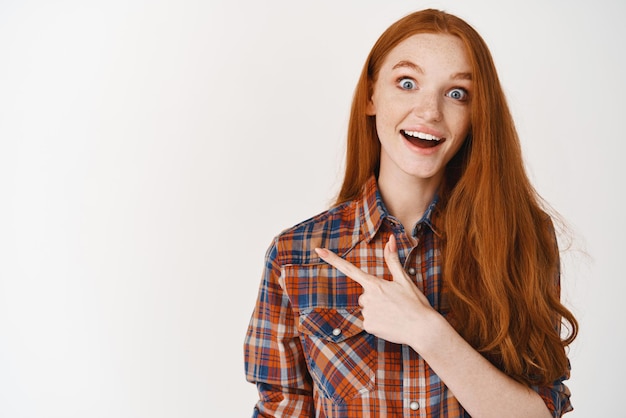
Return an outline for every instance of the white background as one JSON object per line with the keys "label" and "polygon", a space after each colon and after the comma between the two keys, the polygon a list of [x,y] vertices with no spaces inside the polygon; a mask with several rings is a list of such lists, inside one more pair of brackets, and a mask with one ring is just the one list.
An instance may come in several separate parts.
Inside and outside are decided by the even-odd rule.
{"label": "white background", "polygon": [[0,1],[0,417],[241,417],[250,416],[257,392],[244,378],[242,343],[259,284],[265,250],[276,233],[327,208],[341,181],[345,132],[352,92],[366,55],[384,28],[405,14],[426,7],[444,8],[473,24],[489,43],[521,135],[530,176],[539,192],[571,223],[575,243],[564,255],[563,298],[582,323],[580,337],[571,348],[573,417],[625,417],[622,401],[626,328],[624,324],[624,128],[626,92],[624,50],[626,8],[621,1],[361,1],[196,1],[190,0]]}

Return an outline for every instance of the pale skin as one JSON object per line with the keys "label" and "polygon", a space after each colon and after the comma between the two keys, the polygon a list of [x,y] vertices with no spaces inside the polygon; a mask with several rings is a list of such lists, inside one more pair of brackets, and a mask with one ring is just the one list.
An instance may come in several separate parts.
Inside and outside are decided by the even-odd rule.
{"label": "pale skin", "polygon": [[[442,178],[445,166],[460,147],[469,129],[470,96],[472,87],[468,59],[460,40],[450,35],[432,34],[417,34],[398,44],[387,56],[381,67],[367,113],[376,116],[378,133],[381,143],[381,158],[378,186],[388,211],[404,225],[406,231],[418,221],[433,197]],[[371,275],[326,249],[315,250],[322,259],[362,286],[363,292],[359,299],[366,331],[388,341],[409,346],[423,357],[472,417],[550,418],[551,414],[542,399],[535,391],[511,378],[494,366],[462,338],[450,324],[429,303],[426,297],[406,273],[399,260],[395,238],[392,234],[384,249],[384,259],[394,279],[389,281]],[[405,131],[419,131],[444,139],[436,147],[419,147],[406,140]]]}

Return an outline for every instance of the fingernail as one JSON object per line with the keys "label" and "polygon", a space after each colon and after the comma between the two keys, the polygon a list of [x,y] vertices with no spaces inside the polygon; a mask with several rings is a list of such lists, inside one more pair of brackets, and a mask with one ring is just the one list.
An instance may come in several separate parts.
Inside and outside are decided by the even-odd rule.
{"label": "fingernail", "polygon": [[320,248],[315,248],[314,250],[318,255],[319,256],[323,258],[327,256],[328,255],[328,251],[324,249]]}

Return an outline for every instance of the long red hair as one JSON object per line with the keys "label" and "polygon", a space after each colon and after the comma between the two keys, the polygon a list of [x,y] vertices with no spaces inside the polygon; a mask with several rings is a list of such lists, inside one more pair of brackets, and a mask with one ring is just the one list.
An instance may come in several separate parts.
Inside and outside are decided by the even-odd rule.
{"label": "long red hair", "polygon": [[[357,198],[368,178],[379,171],[380,147],[375,125],[375,116],[367,116],[366,108],[383,61],[396,44],[417,33],[445,33],[459,37],[465,45],[472,69],[471,131],[463,146],[446,167],[446,174],[439,191],[441,200],[440,212],[443,235],[443,274],[451,309],[450,322],[468,342],[503,371],[517,380],[530,385],[548,384],[569,372],[565,349],[577,336],[578,324],[572,313],[560,302],[559,253],[551,219],[525,172],[519,140],[489,49],[479,34],[468,24],[458,17],[436,10],[425,10],[408,15],[396,22],[383,33],[370,52],[356,87],[351,110],[348,132],[345,177],[336,203],[340,203]],[[563,323],[569,332],[563,337],[560,332]]]}

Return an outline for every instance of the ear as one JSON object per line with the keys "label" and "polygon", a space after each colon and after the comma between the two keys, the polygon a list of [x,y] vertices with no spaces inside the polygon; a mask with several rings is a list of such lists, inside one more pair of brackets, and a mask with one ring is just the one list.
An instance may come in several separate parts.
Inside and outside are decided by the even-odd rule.
{"label": "ear", "polygon": [[375,116],[376,114],[376,108],[373,101],[371,97],[370,98],[367,103],[366,110],[366,115],[369,116]]}

